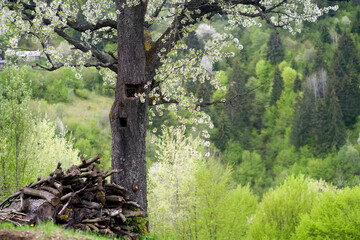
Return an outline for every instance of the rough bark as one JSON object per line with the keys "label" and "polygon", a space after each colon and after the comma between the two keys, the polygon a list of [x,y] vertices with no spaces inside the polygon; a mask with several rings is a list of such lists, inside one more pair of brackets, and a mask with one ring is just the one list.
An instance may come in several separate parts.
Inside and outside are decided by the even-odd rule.
{"label": "rough bark", "polygon": [[142,103],[136,95],[143,93],[147,77],[145,48],[144,43],[144,18],[146,7],[144,3],[134,7],[121,7],[127,1],[121,0],[116,0],[117,9],[121,12],[118,15],[118,71],[114,103],[109,114],[112,134],[112,169],[123,169],[124,171],[120,173],[112,175],[112,182],[126,187],[131,198],[137,201],[145,211],[147,209],[146,192],[146,171],[145,148],[147,109],[148,101],[146,96],[145,103]]}

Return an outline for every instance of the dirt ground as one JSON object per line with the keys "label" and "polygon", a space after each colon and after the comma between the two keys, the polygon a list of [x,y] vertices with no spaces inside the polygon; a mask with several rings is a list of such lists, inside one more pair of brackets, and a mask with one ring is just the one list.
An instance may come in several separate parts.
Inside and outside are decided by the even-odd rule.
{"label": "dirt ground", "polygon": [[61,236],[61,232],[55,232],[50,236],[45,236],[43,232],[41,230],[33,231],[18,231],[10,229],[0,229],[0,240],[91,240],[90,238],[80,237],[72,237],[68,236],[64,237]]}

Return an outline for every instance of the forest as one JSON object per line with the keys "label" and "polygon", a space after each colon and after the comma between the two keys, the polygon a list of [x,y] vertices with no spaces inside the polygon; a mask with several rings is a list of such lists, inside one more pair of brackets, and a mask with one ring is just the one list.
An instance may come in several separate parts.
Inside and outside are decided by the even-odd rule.
{"label": "forest", "polygon": [[[198,58],[199,64],[210,77],[194,81],[191,70],[180,76],[188,79],[181,83],[181,90],[189,96],[207,104],[197,113],[176,108],[177,103],[166,102],[164,109],[154,103],[166,100],[166,96],[150,96],[146,126],[147,200],[149,232],[145,239],[360,239],[360,204],[360,1],[341,2],[315,1],[320,7],[339,6],[337,11],[329,11],[314,22],[303,22],[298,34],[282,29],[275,29],[270,25],[228,28],[228,16],[218,15],[196,25],[182,41],[190,48],[177,50],[177,54],[169,57],[186,63]],[[34,67],[44,63],[44,59],[21,58],[6,51],[9,39],[0,35],[0,58],[7,61],[0,69],[0,202],[21,187],[49,174],[60,160],[65,168],[78,163],[80,155],[91,157],[101,153],[103,157],[102,168],[110,170],[112,153],[109,114],[115,93],[111,74],[102,68],[85,68],[80,71],[67,65],[52,72]],[[208,50],[210,41],[222,41],[224,33],[231,39],[220,54],[212,58],[197,53]],[[60,37],[52,40],[53,47],[67,58],[72,57],[72,46]],[[154,23],[145,34],[147,42],[157,38],[164,30],[164,25]],[[26,37],[19,39],[18,49],[37,50],[41,45]],[[158,78],[174,79],[180,77],[175,66],[166,76],[159,74]],[[109,43],[100,47],[106,51],[114,51],[116,44]],[[175,82],[166,90],[177,95]],[[82,38],[74,33],[74,38]]]}

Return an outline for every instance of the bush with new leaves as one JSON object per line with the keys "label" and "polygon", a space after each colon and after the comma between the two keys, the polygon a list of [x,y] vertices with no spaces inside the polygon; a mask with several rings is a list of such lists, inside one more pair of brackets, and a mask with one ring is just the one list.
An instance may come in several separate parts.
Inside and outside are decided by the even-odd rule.
{"label": "bush with new leaves", "polygon": [[0,78],[0,88],[5,90],[0,96],[0,195],[0,199],[4,198],[20,187],[34,180],[39,176],[44,176],[50,173],[54,168],[58,162],[62,162],[64,167],[68,167],[77,161],[78,151],[73,149],[72,143],[65,139],[63,135],[57,135],[55,125],[47,120],[34,117],[30,110],[29,105],[31,93],[29,85],[24,82],[24,68],[18,69],[9,68],[4,71]]}
{"label": "bush with new leaves", "polygon": [[305,215],[301,220],[299,225],[296,229],[296,234],[293,239],[297,239],[301,240],[308,239],[360,239],[360,187],[357,186],[351,189],[347,188],[342,190],[332,191],[326,191],[320,202],[312,209],[310,213]]}
{"label": "bush with new leaves", "polygon": [[259,205],[255,215],[252,220],[248,235],[248,239],[290,239],[300,221],[302,215],[310,212],[313,205],[318,199],[319,195],[314,185],[309,183],[309,180],[301,175],[296,177],[292,176],[287,178],[283,184],[277,188],[266,193]]}
{"label": "bush with new leaves", "polygon": [[248,229],[248,220],[255,211],[257,204],[257,197],[253,195],[249,187],[238,186],[235,190],[231,190],[229,185],[231,171],[212,158],[208,159],[204,158],[200,150],[199,139],[194,139],[190,137],[184,137],[180,131],[175,131],[171,133],[165,133],[157,142],[158,151],[157,156],[158,162],[153,164],[149,171],[148,202],[150,229],[162,239],[235,239],[243,237]]}

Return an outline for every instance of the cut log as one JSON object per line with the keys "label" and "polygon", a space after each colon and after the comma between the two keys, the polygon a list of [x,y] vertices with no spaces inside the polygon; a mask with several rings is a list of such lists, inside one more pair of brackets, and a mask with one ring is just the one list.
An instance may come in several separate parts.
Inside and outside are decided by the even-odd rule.
{"label": "cut log", "polygon": [[116,209],[106,209],[105,208],[104,213],[111,217],[115,217],[119,215],[121,212],[122,214],[122,209],[120,208]]}
{"label": "cut log", "polygon": [[125,192],[128,190],[124,187],[116,184],[110,183],[112,184],[105,184],[105,188],[110,190],[111,192],[111,190],[116,191],[116,190],[120,192]]}
{"label": "cut log", "polygon": [[62,192],[63,191],[63,187],[61,183],[56,181],[54,181],[53,185],[58,191]]}
{"label": "cut log", "polygon": [[25,187],[20,190],[24,193],[24,194],[37,197],[44,199],[50,203],[51,205],[55,206],[60,203],[60,199],[51,193],[50,193],[46,191],[33,189]]}
{"label": "cut log", "polygon": [[84,192],[84,195],[83,195],[85,199],[90,200],[88,201],[92,201],[95,197],[95,194],[92,192]]}
{"label": "cut log", "polygon": [[49,186],[40,186],[39,188],[40,190],[44,190],[50,193],[51,193],[57,197],[62,197],[62,192],[56,189]]}
{"label": "cut log", "polygon": [[99,209],[103,207],[103,205],[99,203],[82,200],[84,201],[81,202],[84,207],[92,209]]}
{"label": "cut log", "polygon": [[60,199],[62,202],[67,200],[72,197],[73,193],[74,192],[69,192],[71,193],[67,193],[67,194],[62,196]]}
{"label": "cut log", "polygon": [[146,215],[144,211],[133,211],[124,209],[123,212],[124,215],[130,217],[145,217],[145,215]]}
{"label": "cut log", "polygon": [[125,202],[125,199],[123,197],[119,196],[107,196],[105,197],[106,201],[111,202],[119,202],[117,203]]}
{"label": "cut log", "polygon": [[101,217],[100,218],[90,219],[85,219],[81,222],[84,223],[97,223],[106,221],[110,221],[110,220],[109,218]]}
{"label": "cut log", "polygon": [[128,201],[123,204],[125,205],[132,206],[136,208],[142,209],[140,205],[137,203],[132,201]]}
{"label": "cut log", "polygon": [[29,199],[25,199],[22,201],[16,201],[12,202],[11,207],[10,205],[9,209],[12,209],[19,212],[23,212],[27,211],[28,208],[30,203]]}
{"label": "cut log", "polygon": [[49,203],[48,201],[41,199],[29,199],[28,214],[27,212],[26,218],[30,223],[30,224],[42,222],[40,221],[45,220],[50,220],[54,221],[55,219],[56,214],[56,210],[54,206]]}

